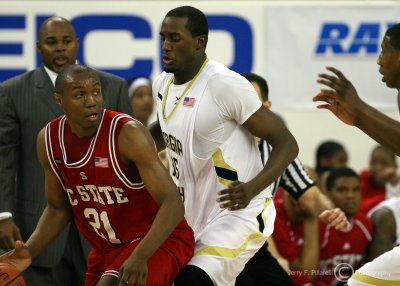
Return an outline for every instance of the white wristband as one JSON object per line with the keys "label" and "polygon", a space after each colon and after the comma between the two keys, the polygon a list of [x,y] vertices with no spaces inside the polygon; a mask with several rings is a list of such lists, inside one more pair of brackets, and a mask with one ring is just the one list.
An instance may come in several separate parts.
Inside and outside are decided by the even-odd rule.
{"label": "white wristband", "polygon": [[1,212],[0,215],[0,221],[3,220],[10,218],[12,218],[12,214],[9,212]]}

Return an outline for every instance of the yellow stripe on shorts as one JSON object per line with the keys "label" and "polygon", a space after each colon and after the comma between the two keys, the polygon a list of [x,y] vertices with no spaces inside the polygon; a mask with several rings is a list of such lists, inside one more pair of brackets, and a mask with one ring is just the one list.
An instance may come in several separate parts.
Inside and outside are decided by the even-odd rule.
{"label": "yellow stripe on shorts", "polygon": [[351,278],[352,279],[360,282],[367,283],[371,285],[388,286],[399,286],[400,284],[400,280],[386,280],[370,276],[359,272],[355,272]]}
{"label": "yellow stripe on shorts", "polygon": [[[239,256],[246,248],[249,242],[254,239],[265,237],[263,233],[259,232],[251,234],[245,239],[245,241],[239,248],[235,249],[223,247],[215,246],[210,246],[200,249],[196,251],[195,252],[194,256],[217,256],[227,258],[234,258]],[[267,198],[265,203],[264,206],[264,210],[271,202],[272,204],[272,200],[271,198]],[[264,225],[266,221],[266,218],[263,214]]]}
{"label": "yellow stripe on shorts", "polygon": [[237,257],[245,250],[247,246],[250,241],[257,238],[261,238],[265,235],[259,232],[251,234],[247,237],[245,241],[239,248],[235,249],[222,247],[214,246],[205,247],[205,248],[197,250],[194,255],[197,256],[217,256],[227,258],[233,258]]}

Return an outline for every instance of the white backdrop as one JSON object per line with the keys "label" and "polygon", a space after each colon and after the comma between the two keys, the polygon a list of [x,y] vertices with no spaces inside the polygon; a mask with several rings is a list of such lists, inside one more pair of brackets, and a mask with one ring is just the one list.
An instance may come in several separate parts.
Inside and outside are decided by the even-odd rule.
{"label": "white backdrop", "polygon": [[[128,79],[141,71],[153,77],[161,71],[158,33],[160,24],[166,12],[179,5],[193,5],[203,10],[210,18],[210,36],[208,48],[208,56],[242,72],[250,70],[266,77],[269,83],[273,110],[282,115],[300,144],[300,157],[304,163],[314,166],[314,150],[322,140],[335,139],[345,144],[350,154],[350,165],[358,171],[367,164],[370,150],[375,143],[357,129],[343,125],[326,111],[317,111],[310,98],[318,92],[319,87],[316,83],[317,73],[324,71],[325,66],[332,65],[341,69],[353,82],[364,99],[390,116],[397,118],[396,91],[390,90],[382,84],[376,63],[382,36],[388,25],[395,22],[400,12],[400,5],[395,1],[322,1],[296,2],[280,1],[233,1],[200,1],[196,2],[166,1],[0,1],[0,82],[13,70],[30,70],[38,65],[35,44],[38,24],[43,17],[56,14],[70,19],[82,36],[80,61],[95,68],[110,70]],[[11,52],[3,47],[13,44],[19,52]],[[19,24],[12,27],[9,16],[14,16]],[[326,45],[322,52],[317,53],[318,45]],[[144,65],[138,72],[139,63]]]}

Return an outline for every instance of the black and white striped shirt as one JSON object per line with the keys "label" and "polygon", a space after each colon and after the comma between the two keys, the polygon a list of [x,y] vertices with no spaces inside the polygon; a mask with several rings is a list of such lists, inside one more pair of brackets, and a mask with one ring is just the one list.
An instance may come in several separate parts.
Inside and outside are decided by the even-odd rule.
{"label": "black and white striped shirt", "polygon": [[[283,174],[272,184],[272,195],[274,196],[278,188],[281,187],[287,192],[294,198],[297,199],[307,190],[311,187],[314,186],[314,182],[305,170],[300,160],[297,157],[285,170]],[[261,140],[259,144],[259,148],[263,165],[265,165],[266,161],[267,161],[272,148],[265,140]]]}

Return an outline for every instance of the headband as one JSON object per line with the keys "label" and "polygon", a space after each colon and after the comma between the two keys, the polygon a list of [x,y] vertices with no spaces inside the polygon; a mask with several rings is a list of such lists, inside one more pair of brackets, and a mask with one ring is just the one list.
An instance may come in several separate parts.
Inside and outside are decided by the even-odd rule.
{"label": "headband", "polygon": [[151,83],[149,79],[142,77],[135,79],[131,84],[128,89],[128,94],[130,99],[131,98],[133,94],[139,87],[146,86],[151,86]]}

